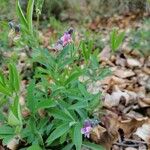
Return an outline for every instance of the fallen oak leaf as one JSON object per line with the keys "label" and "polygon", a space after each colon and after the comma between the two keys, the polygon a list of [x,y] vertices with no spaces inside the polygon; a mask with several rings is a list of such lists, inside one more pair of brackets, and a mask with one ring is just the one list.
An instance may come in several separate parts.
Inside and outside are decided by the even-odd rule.
{"label": "fallen oak leaf", "polygon": [[129,101],[129,97],[130,98],[128,94],[128,93],[120,91],[121,90],[117,90],[117,91],[112,92],[112,94],[108,94],[108,93],[105,95],[104,106],[110,108],[114,106],[118,106],[122,97],[127,101]]}
{"label": "fallen oak leaf", "polygon": [[135,74],[132,70],[119,68],[115,68],[114,72],[112,73],[118,77],[123,78],[123,79],[126,78],[134,76]]}
{"label": "fallen oak leaf", "polygon": [[127,63],[130,68],[135,67],[141,67],[142,66],[141,62],[136,59],[132,58],[127,58]]}
{"label": "fallen oak leaf", "polygon": [[148,120],[148,122],[143,124],[142,126],[138,128],[134,134],[138,135],[138,136],[146,142],[148,143],[146,144],[150,144],[150,120]]}

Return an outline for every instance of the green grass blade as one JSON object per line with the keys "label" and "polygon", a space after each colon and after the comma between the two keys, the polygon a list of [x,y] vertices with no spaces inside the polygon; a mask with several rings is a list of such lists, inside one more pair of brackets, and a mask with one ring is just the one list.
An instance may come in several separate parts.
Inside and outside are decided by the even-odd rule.
{"label": "green grass blade", "polygon": [[34,0],[30,0],[28,1],[27,12],[27,20],[29,27],[29,31],[32,35],[33,33],[33,27],[32,20],[33,14],[34,4]]}
{"label": "green grass blade", "polygon": [[20,5],[19,0],[17,0],[17,13],[19,17],[21,24],[22,25],[26,28],[28,28],[28,23],[22,10]]}

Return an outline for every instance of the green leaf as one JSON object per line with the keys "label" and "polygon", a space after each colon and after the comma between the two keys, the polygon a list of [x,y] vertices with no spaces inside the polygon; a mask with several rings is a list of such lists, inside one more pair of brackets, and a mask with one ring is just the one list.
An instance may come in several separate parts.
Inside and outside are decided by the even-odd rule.
{"label": "green leaf", "polygon": [[78,78],[82,73],[83,72],[78,71],[74,71],[70,76],[65,82],[65,85],[70,83],[72,81]]}
{"label": "green leaf", "polygon": [[117,48],[121,45],[125,36],[125,32],[121,32],[118,36],[117,43]]}
{"label": "green leaf", "polygon": [[82,140],[81,127],[82,127],[80,123],[77,123],[74,128],[73,138],[73,142],[76,147],[76,150],[81,150]]}
{"label": "green leaf", "polygon": [[113,30],[111,34],[111,47],[114,52],[115,50],[115,42],[116,30]]}
{"label": "green leaf", "polygon": [[33,145],[26,149],[29,150],[42,150],[42,148],[38,145],[34,145],[36,144]]}
{"label": "green leaf", "polygon": [[67,133],[63,134],[60,138],[60,141],[59,139],[60,144],[62,144],[66,141],[67,135],[69,133]]}
{"label": "green leaf", "polygon": [[106,150],[101,146],[93,143],[87,142],[83,142],[83,144],[82,145],[93,150]]}
{"label": "green leaf", "polygon": [[8,118],[8,124],[12,126],[16,126],[21,124],[20,120],[16,117],[12,111],[10,110]]}
{"label": "green leaf", "polygon": [[87,101],[80,101],[82,102],[78,102],[70,106],[69,109],[77,109],[86,108],[88,105]]}
{"label": "green leaf", "polygon": [[63,111],[58,109],[57,107],[57,109],[53,109],[49,110],[50,115],[54,116],[53,117],[61,120],[72,121],[72,118],[67,114]]}
{"label": "green leaf", "polygon": [[31,80],[27,89],[27,102],[28,108],[29,108],[31,112],[35,112],[35,104],[34,100],[35,100],[34,96],[35,82],[34,80]]}
{"label": "green leaf", "polygon": [[6,95],[10,96],[11,94],[10,90],[5,86],[3,86],[0,82],[0,92]]}
{"label": "green leaf", "polygon": [[19,97],[17,95],[14,99],[14,102],[11,108],[12,111],[15,116],[21,121],[21,114],[19,101]]}
{"label": "green leaf", "polygon": [[54,130],[50,135],[46,141],[46,143],[50,144],[55,140],[67,132],[70,128],[68,123],[65,123],[61,125]]}
{"label": "green leaf", "polygon": [[73,146],[73,144],[71,143],[67,145],[61,150],[71,150]]}
{"label": "green leaf", "polygon": [[14,129],[12,127],[5,125],[4,125],[0,127],[0,135],[14,135]]}
{"label": "green leaf", "polygon": [[10,87],[13,92],[14,89],[14,78],[13,69],[11,64],[10,63],[8,67],[9,69],[9,81]]}
{"label": "green leaf", "polygon": [[35,110],[36,109],[35,111],[39,109],[50,108],[51,107],[55,107],[56,105],[55,101],[54,101],[50,99],[41,99],[41,101],[39,102],[37,102],[36,106]]}
{"label": "green leaf", "polygon": [[20,5],[19,0],[17,0],[17,12],[21,23],[27,30],[28,26],[28,23],[24,15]]}
{"label": "green leaf", "polygon": [[27,20],[29,27],[29,31],[32,35],[33,33],[33,29],[32,20],[33,12],[34,4],[34,0],[30,0],[28,1],[27,12]]}
{"label": "green leaf", "polygon": [[9,83],[12,91],[14,91],[18,92],[20,87],[20,81],[18,72],[14,64],[9,64]]}
{"label": "green leaf", "polygon": [[91,53],[93,45],[93,42],[92,41],[88,41],[88,43],[87,43],[84,41],[82,41],[81,44],[82,53],[84,58],[87,63],[90,58]]}
{"label": "green leaf", "polygon": [[95,79],[97,80],[101,80],[105,78],[107,76],[111,75],[112,73],[110,69],[108,68],[103,68],[99,70],[101,71],[100,72],[97,78]]}
{"label": "green leaf", "polygon": [[84,97],[88,97],[89,95],[89,93],[88,93],[86,88],[85,85],[81,84],[83,83],[78,82],[78,87],[80,91]]}
{"label": "green leaf", "polygon": [[98,95],[94,95],[93,98],[89,103],[89,107],[92,112],[96,107],[100,106],[100,94],[96,94]]}
{"label": "green leaf", "polygon": [[12,64],[13,71],[14,79],[14,87],[16,92],[19,91],[20,87],[20,79],[19,74],[14,64]]}
{"label": "green leaf", "polygon": [[15,135],[0,135],[0,139],[3,139],[2,143],[4,144],[2,145],[6,145],[14,139]]}
{"label": "green leaf", "polygon": [[113,51],[116,51],[118,49],[122,42],[124,38],[125,34],[125,32],[122,32],[119,34],[118,35],[116,30],[113,30],[111,33],[110,37],[111,43],[111,47]]}
{"label": "green leaf", "polygon": [[5,84],[5,79],[3,74],[0,70],[0,84],[4,86]]}

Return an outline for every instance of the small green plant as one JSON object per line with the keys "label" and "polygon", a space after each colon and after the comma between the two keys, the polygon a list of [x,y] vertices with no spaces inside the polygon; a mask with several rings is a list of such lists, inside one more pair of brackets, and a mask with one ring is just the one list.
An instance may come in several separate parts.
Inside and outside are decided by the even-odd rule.
{"label": "small green plant", "polygon": [[37,29],[39,25],[39,22],[40,16],[42,12],[42,8],[44,1],[45,0],[36,0],[35,3],[35,8],[37,20]]}
{"label": "small green plant", "polygon": [[[78,49],[73,45],[67,45],[61,52],[56,55],[50,53],[46,50],[42,49],[38,49],[33,55],[33,62],[37,62],[42,65],[36,68],[35,74],[33,78],[30,82],[27,89],[26,103],[26,107],[28,111],[29,115],[27,117],[20,114],[24,110],[20,106],[19,101],[20,91],[19,93],[20,78],[16,69],[14,65],[9,64],[9,76],[5,77],[1,72],[0,77],[0,91],[5,99],[5,104],[8,102],[8,98],[10,98],[14,101],[9,103],[10,107],[9,113],[1,120],[2,124],[1,129],[6,128],[2,132],[0,129],[0,137],[6,145],[13,137],[18,137],[20,141],[26,141],[26,145],[34,150],[35,146],[39,149],[53,148],[70,149],[75,148],[76,150],[80,150],[82,146],[88,147],[94,149],[92,150],[102,149],[101,146],[96,145],[88,142],[82,136],[81,131],[84,121],[88,118],[93,118],[92,111],[99,105],[101,96],[100,93],[96,94],[92,94],[87,91],[87,84],[92,81],[101,79],[107,75],[109,71],[101,69],[98,65],[97,58],[95,53],[92,54],[89,50],[83,52],[83,60],[79,54],[78,56]],[[88,81],[84,82],[79,81],[79,76],[88,76]],[[83,68],[77,64],[80,59],[85,62],[85,67]],[[6,138],[9,134],[10,136],[6,142]],[[43,109],[43,114],[38,113]],[[82,42],[82,45],[87,46],[86,44]]]}
{"label": "small green plant", "polygon": [[[0,72],[0,93],[1,101],[0,121],[1,125],[0,130],[0,139],[2,139],[4,145],[7,145],[12,139],[17,138],[20,142],[24,143],[21,148],[27,148],[27,150],[33,150],[56,149],[69,150],[73,149],[80,150],[82,146],[95,150],[99,150],[104,149],[99,145],[87,141],[86,137],[89,137],[89,133],[84,132],[85,127],[82,127],[86,120],[91,119],[100,119],[93,115],[93,110],[98,107],[100,107],[101,97],[101,93],[94,94],[90,93],[87,89],[88,84],[102,79],[111,73],[108,68],[101,68],[99,64],[98,57],[99,49],[93,50],[93,41],[82,41],[77,47],[72,42],[72,37],[73,29],[68,30],[57,42],[55,46],[61,45],[61,48],[56,53],[50,52],[46,49],[40,47],[35,35],[37,35],[33,28],[33,23],[32,19],[34,4],[34,0],[29,0],[27,8],[27,14],[24,15],[18,0],[17,3],[17,11],[21,26],[21,41],[22,45],[27,45],[34,49],[31,53],[30,62],[36,64],[34,67],[34,73],[26,88],[25,106],[21,106],[19,102],[21,96],[20,87],[20,76],[14,64],[10,63],[8,66],[9,75]],[[7,104],[9,111],[4,113],[2,108]],[[81,81],[79,77],[86,77],[87,81]],[[97,124],[93,123],[90,127],[90,129]],[[82,134],[86,135],[85,136],[84,138]]]}
{"label": "small green plant", "polygon": [[[20,25],[20,34],[21,32],[20,41],[19,39],[18,44],[22,46],[22,47],[24,46],[28,46],[30,48],[34,48],[39,46],[39,39],[37,31],[33,28],[33,14],[35,2],[34,0],[30,0],[28,1],[27,10],[26,14],[24,14],[20,4],[19,0],[17,0],[16,8],[17,10],[17,14],[19,19]],[[41,8],[41,4],[40,7],[38,2],[37,1],[36,5],[37,21],[37,25],[39,20],[38,19],[41,12],[38,10]]]}
{"label": "small green plant", "polygon": [[20,87],[20,78],[17,70],[14,64],[13,65],[12,63],[8,65],[9,73],[9,75],[7,76],[2,73],[2,70],[0,73],[0,85],[1,101],[1,105],[2,107],[5,103],[9,109],[9,111],[7,115],[2,112],[2,110],[1,109],[0,115],[2,116],[1,121],[6,123],[4,125],[3,123],[0,129],[0,138],[3,139],[3,143],[5,144],[15,137],[18,137],[22,129],[22,118],[19,101]]}
{"label": "small green plant", "polygon": [[143,27],[142,27],[135,31],[135,30],[133,31],[131,37],[132,35],[132,38],[130,42],[130,46],[135,50],[139,51],[143,56],[149,56],[150,54],[150,50],[149,46],[150,42],[149,36],[150,38],[150,30],[149,26],[150,24],[150,20],[148,19],[149,20],[145,20]]}
{"label": "small green plant", "polygon": [[114,29],[111,33],[110,36],[110,45],[113,52],[116,52],[118,50],[122,43],[125,36],[125,32],[118,33],[117,30]]}

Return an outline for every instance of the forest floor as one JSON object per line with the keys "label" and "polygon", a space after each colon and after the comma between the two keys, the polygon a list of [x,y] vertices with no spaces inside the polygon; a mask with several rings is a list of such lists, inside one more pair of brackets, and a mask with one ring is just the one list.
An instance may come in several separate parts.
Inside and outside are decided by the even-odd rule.
{"label": "forest floor", "polygon": [[[108,150],[110,149],[115,150],[145,150],[150,149],[150,50],[144,56],[132,47],[128,46],[131,40],[132,31],[138,31],[141,27],[148,28],[148,26],[145,26],[143,22],[143,15],[137,14],[129,14],[125,16],[115,16],[111,18],[105,18],[101,19],[98,17],[92,22],[87,25],[86,23],[85,27],[91,30],[97,37],[101,36],[101,40],[103,41],[103,47],[101,52],[99,56],[100,65],[104,67],[109,67],[112,72],[112,74],[104,79],[90,84],[88,88],[88,92],[95,93],[102,92],[103,97],[102,100],[102,108],[95,110],[99,115],[101,121],[100,125],[96,126],[93,130],[90,136],[90,140],[102,145]],[[109,39],[112,28],[116,28],[120,31],[125,31],[126,36],[124,41],[120,49],[116,53],[112,53],[109,44]],[[76,34],[76,42],[82,38],[82,34],[77,29]],[[49,37],[48,31],[47,34],[44,38],[45,47],[49,47],[46,41]],[[142,48],[141,46],[141,51],[146,51]],[[73,24],[74,28],[77,26]],[[145,14],[146,18],[148,16]]]}
{"label": "forest floor", "polygon": [[[98,17],[93,21],[89,24],[85,24],[82,28],[88,28],[93,34],[96,38],[97,42],[95,47],[99,47],[99,34],[103,43],[100,47],[102,47],[102,51],[99,55],[100,66],[109,67],[112,73],[111,75],[106,77],[104,80],[100,80],[92,83],[88,85],[88,92],[95,93],[102,92],[102,106],[94,111],[99,115],[101,121],[99,125],[93,128],[90,136],[90,140],[104,146],[108,150],[110,149],[115,150],[150,150],[150,51],[143,55],[138,51],[133,48],[135,47],[130,47],[131,36],[133,30],[136,31],[144,27],[147,28],[149,27],[144,24],[143,18],[143,14],[141,17],[139,14],[130,14],[125,16],[115,16],[109,19],[101,19]],[[112,28],[117,28],[120,32],[125,31],[125,39],[122,45],[117,52],[112,53],[109,43],[110,32],[112,31]],[[50,49],[50,38],[51,36],[55,37],[56,30],[51,27],[42,30],[41,33],[43,47]],[[23,72],[27,72],[24,74],[29,74],[28,65],[25,61],[26,59],[24,53],[20,53],[20,67]],[[77,29],[81,27],[76,27],[76,23],[73,22],[68,24],[68,26],[72,25],[75,29],[75,40],[74,42],[78,43],[83,37],[82,31]],[[26,86],[27,81],[24,79],[22,82],[22,92]],[[24,92],[22,95],[21,103],[24,103]],[[7,57],[12,54],[11,53],[3,54]],[[145,51],[142,48],[141,51]]]}
{"label": "forest floor", "polygon": [[[89,90],[92,92],[102,91],[103,95],[102,109],[105,114],[101,118],[101,125],[94,128],[91,134],[91,139],[97,143],[102,144],[108,150],[110,149],[115,150],[145,150],[150,149],[150,85],[150,51],[143,57],[139,52],[129,46],[131,40],[130,35],[132,29],[138,30],[143,26],[143,22],[136,17],[140,15],[136,15],[122,16],[117,16],[104,21],[104,22],[98,20],[94,22],[89,26],[93,30],[102,30],[104,38],[104,40],[106,43],[99,57],[101,66],[107,66],[112,70],[112,75],[105,78],[104,80],[95,82],[89,86]],[[114,26],[118,28],[125,31],[126,37],[121,48],[115,54],[111,54],[111,51],[108,45],[110,31]],[[145,50],[140,47],[142,52]]]}

